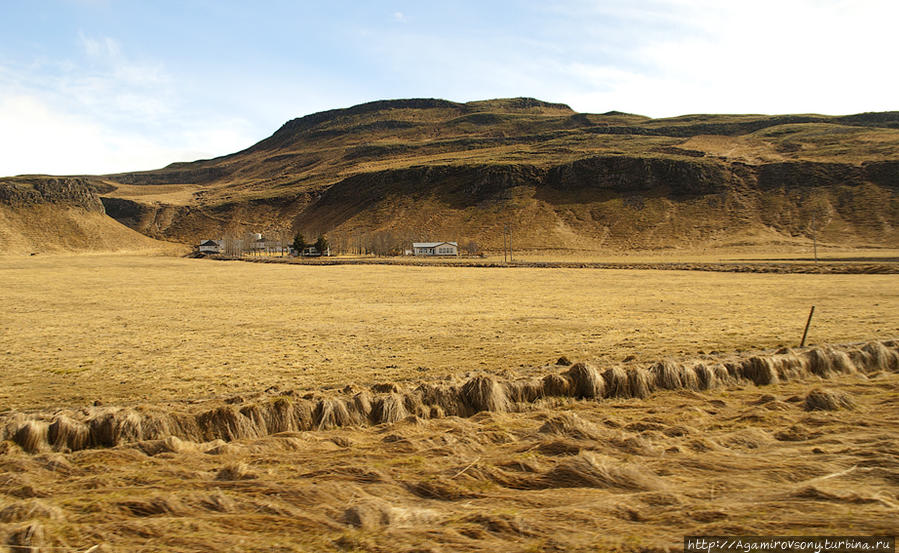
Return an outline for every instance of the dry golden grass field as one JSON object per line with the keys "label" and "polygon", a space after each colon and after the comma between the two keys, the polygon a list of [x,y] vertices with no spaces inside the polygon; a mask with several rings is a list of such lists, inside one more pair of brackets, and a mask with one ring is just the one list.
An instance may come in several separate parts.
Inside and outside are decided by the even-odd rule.
{"label": "dry golden grass field", "polygon": [[[746,274],[685,271],[377,266],[300,266],[132,256],[72,256],[0,257],[0,543],[17,552],[391,552],[584,551],[659,552],[679,549],[684,534],[895,535],[899,529],[899,288],[897,275]],[[866,345],[796,349],[810,305],[817,307],[808,342],[817,345],[880,340]],[[556,365],[561,355],[581,364]]]}
{"label": "dry golden grass field", "polygon": [[435,378],[477,370],[495,371],[537,369],[563,355],[575,360],[595,360],[605,365],[633,356],[638,363],[669,357],[694,357],[703,352],[745,350],[798,345],[810,305],[817,305],[809,343],[841,343],[899,335],[899,278],[895,275],[752,275],[670,271],[609,271],[574,269],[502,269],[360,266],[326,267],[281,266],[158,257],[97,256],[3,258],[0,275],[4,309],[0,313],[0,405],[22,409],[103,402],[198,398],[278,387],[301,389]]}

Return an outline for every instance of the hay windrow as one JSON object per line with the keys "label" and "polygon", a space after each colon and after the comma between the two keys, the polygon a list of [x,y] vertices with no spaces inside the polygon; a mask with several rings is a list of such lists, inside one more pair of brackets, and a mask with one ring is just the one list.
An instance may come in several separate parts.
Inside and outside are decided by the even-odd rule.
{"label": "hay windrow", "polygon": [[844,352],[825,347],[826,348],[813,348],[803,354],[803,357],[807,363],[809,371],[818,376],[823,378],[827,378],[837,373],[851,373],[856,371],[855,367],[850,357]]}
{"label": "hay windrow", "polygon": [[0,522],[5,523],[11,523],[24,522],[37,519],[58,520],[62,520],[64,517],[62,510],[39,499],[26,499],[10,503],[0,511]]}
{"label": "hay windrow", "polygon": [[357,392],[353,397],[353,402],[357,411],[363,416],[367,418],[371,418],[372,410],[372,399],[371,394],[366,391]]}
{"label": "hay windrow", "polygon": [[56,418],[49,426],[47,439],[55,450],[80,450],[88,447],[90,439],[90,430],[88,426],[80,421],[74,420],[64,414],[60,414]]}
{"label": "hay windrow", "polygon": [[265,402],[246,405],[240,408],[240,413],[251,421],[261,435],[274,434],[281,432],[296,431],[297,427],[290,401],[285,398],[280,398],[272,402]]}
{"label": "hay windrow", "polygon": [[870,368],[895,372],[899,372],[899,353],[895,349],[895,345],[888,347],[886,343],[876,342],[871,342],[864,345],[861,350],[869,356],[869,363],[866,367]]}
{"label": "hay windrow", "polygon": [[631,397],[628,382],[628,376],[626,371],[620,367],[613,367],[603,372],[602,375],[605,385],[604,396],[608,398],[611,397]]}
{"label": "hay windrow", "polygon": [[429,383],[422,383],[415,389],[414,393],[422,404],[430,407],[432,411],[436,408],[443,412],[445,416],[461,416],[465,415],[465,409],[460,400],[460,392],[455,386],[442,386]]}
{"label": "hay windrow", "polygon": [[242,462],[227,464],[216,473],[215,479],[223,481],[234,481],[255,479],[259,476],[251,470],[247,464]]}
{"label": "hay windrow", "polygon": [[567,397],[571,395],[572,384],[570,380],[562,375],[554,374],[547,374],[542,380],[543,388],[545,396],[563,397]]}
{"label": "hay windrow", "polygon": [[710,369],[713,373],[716,381],[721,386],[733,384],[737,381],[730,373],[725,365],[720,363],[718,363],[711,366]]}
{"label": "hay windrow", "polygon": [[820,410],[833,411],[844,409],[856,409],[856,403],[849,394],[843,392],[825,389],[816,389],[809,392],[805,400],[804,405],[805,410],[810,411]]}
{"label": "hay windrow", "polygon": [[624,463],[588,452],[582,452],[577,455],[565,459],[538,480],[538,484],[544,488],[586,487],[609,489],[618,489],[626,491],[660,491],[667,487],[664,481],[649,469],[630,463]]}
{"label": "hay windrow", "polygon": [[545,396],[543,380],[516,380],[504,383],[505,392],[510,401],[517,403],[532,403]]}
{"label": "hay windrow", "polygon": [[740,370],[743,377],[751,381],[758,386],[775,384],[779,382],[779,378],[771,357],[759,357],[755,356],[742,363]]}
{"label": "hay windrow", "polygon": [[46,422],[37,420],[26,420],[23,425],[16,430],[11,439],[22,448],[25,452],[34,453],[40,451],[47,446],[48,426]]}
{"label": "hay windrow", "polygon": [[321,430],[325,430],[362,423],[360,416],[353,416],[358,414],[353,403],[352,406],[352,412],[348,407],[347,403],[340,399],[322,399],[316,406],[313,414],[313,418],[316,429]]}
{"label": "hay windrow", "polygon": [[595,425],[585,420],[576,414],[571,412],[563,412],[548,419],[537,431],[541,433],[550,434],[584,440],[598,440],[602,439],[603,435],[599,428]]}
{"label": "hay windrow", "polygon": [[[73,451],[135,443],[149,455],[190,450],[194,444],[219,440],[227,442],[288,432],[331,429],[340,427],[399,422],[411,416],[433,419],[448,416],[468,417],[480,412],[505,412],[524,409],[544,398],[613,399],[646,398],[657,390],[706,390],[748,382],[761,386],[808,378],[828,378],[838,375],[859,375],[899,370],[899,343],[886,341],[839,348],[826,346],[795,350],[784,348],[769,355],[755,355],[748,358],[690,364],[663,361],[646,368],[609,368],[601,372],[589,363],[575,363],[560,373],[552,372],[540,378],[502,380],[495,376],[482,374],[471,378],[459,386],[446,383],[422,383],[410,392],[400,393],[400,386],[384,384],[375,388],[390,391],[373,394],[366,389],[349,396],[353,389],[332,397],[301,399],[293,395],[272,397],[260,394],[196,412],[148,407],[94,407],[43,414],[10,413],[0,424],[0,438],[16,443],[25,452],[33,454],[48,450]],[[808,409],[851,408],[851,401],[821,393],[806,398]]]}
{"label": "hay windrow", "polygon": [[201,414],[196,418],[202,435],[202,441],[210,441],[216,439],[231,441],[247,438],[259,437],[259,428],[233,405],[226,405]]}
{"label": "hay windrow", "polygon": [[639,398],[646,398],[655,390],[651,375],[648,370],[642,368],[628,369],[628,397]]}
{"label": "hay windrow", "polygon": [[576,363],[570,367],[566,374],[567,378],[572,382],[573,395],[578,398],[594,399],[603,397],[605,389],[605,381],[598,371],[592,365],[584,363]]}
{"label": "hay windrow", "polygon": [[685,389],[694,391],[700,389],[700,380],[694,368],[692,367],[674,363],[669,361],[664,361],[656,364],[650,368],[650,374],[654,377],[653,383],[658,389],[672,390]]}
{"label": "hay windrow", "polygon": [[786,381],[801,378],[808,373],[808,363],[805,358],[798,356],[791,352],[778,354],[771,357],[771,362],[779,381]]}
{"label": "hay windrow", "polygon": [[404,404],[404,397],[396,393],[392,393],[375,399],[372,404],[371,413],[371,419],[376,423],[396,423],[406,418],[409,414]]}
{"label": "hay windrow", "polygon": [[483,411],[502,412],[509,412],[509,402],[504,388],[493,376],[481,375],[468,380],[462,387],[459,393],[462,403],[469,408],[471,414]]}
{"label": "hay windrow", "polygon": [[18,553],[37,553],[47,550],[42,548],[47,545],[47,541],[43,525],[39,522],[33,521],[12,530],[9,535],[6,542],[9,547],[10,551]]}
{"label": "hay windrow", "polygon": [[698,381],[698,388],[701,390],[706,390],[718,387],[720,385],[715,372],[704,364],[699,363],[693,369]]}

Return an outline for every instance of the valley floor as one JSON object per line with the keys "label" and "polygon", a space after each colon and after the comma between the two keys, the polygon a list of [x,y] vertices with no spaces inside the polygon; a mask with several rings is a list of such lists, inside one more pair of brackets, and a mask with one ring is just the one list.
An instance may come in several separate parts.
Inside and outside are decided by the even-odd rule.
{"label": "valley floor", "polygon": [[[899,290],[895,275],[748,274],[642,270],[514,269],[369,266],[318,267],[133,256],[4,257],[0,266],[0,426],[8,440],[0,442],[0,541],[42,551],[144,552],[469,551],[661,551],[680,548],[684,534],[895,535],[899,529],[899,358],[895,341],[867,350],[855,348],[814,361],[817,350],[785,354],[805,369],[767,385],[751,357],[757,352],[798,345],[810,306],[817,306],[808,341],[813,344],[887,340],[899,335]],[[486,372],[477,384],[539,378],[566,370],[555,362],[561,356],[635,374],[661,359],[718,365],[735,354],[740,378],[724,378],[708,389],[684,383],[640,398],[611,394],[591,400],[548,394],[521,405],[463,416],[416,416],[401,410],[396,422],[355,424],[336,428],[321,421],[340,415],[329,399],[371,389],[384,402],[419,385],[450,386]],[[256,436],[227,422],[252,416],[253,406],[316,403],[315,425]],[[97,443],[103,432],[163,435],[134,413],[176,416],[217,425],[216,438],[112,439],[104,448]],[[823,387],[847,400],[838,410],[812,411],[810,393]],[[59,446],[64,426],[73,444],[89,418],[93,444],[74,452]],[[663,363],[651,374],[661,383],[668,369]]]}
{"label": "valley floor", "polygon": [[438,378],[482,370],[491,372],[540,370],[563,354],[575,361],[647,363],[667,357],[693,358],[714,351],[752,350],[798,345],[810,306],[817,306],[808,343],[842,343],[895,337],[899,332],[899,290],[895,275],[756,274],[637,270],[519,269],[512,271],[476,268],[364,266],[309,267],[134,256],[5,257],[0,270],[4,309],[0,313],[0,406],[22,409],[94,403],[192,399],[255,391],[271,387],[311,389]]}

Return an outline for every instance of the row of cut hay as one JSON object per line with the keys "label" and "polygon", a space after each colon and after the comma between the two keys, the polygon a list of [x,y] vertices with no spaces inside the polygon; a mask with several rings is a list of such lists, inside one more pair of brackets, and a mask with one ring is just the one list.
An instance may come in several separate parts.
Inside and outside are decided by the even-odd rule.
{"label": "row of cut hay", "polygon": [[646,368],[610,368],[601,372],[588,362],[571,365],[565,372],[549,374],[539,379],[503,381],[488,375],[476,375],[460,385],[423,383],[409,393],[400,393],[396,386],[372,388],[384,393],[357,392],[313,401],[284,396],[268,401],[239,405],[225,405],[195,414],[157,411],[143,408],[91,408],[48,416],[18,414],[8,417],[0,431],[0,438],[15,441],[24,451],[35,452],[46,449],[76,450],[175,437],[196,442],[218,440],[231,441],[280,433],[397,422],[411,416],[430,418],[449,416],[467,417],[482,411],[501,412],[513,411],[543,398],[555,397],[598,400],[604,398],[644,398],[658,390],[708,390],[749,381],[758,386],[814,376],[825,378],[838,374],[867,373],[884,370],[899,372],[899,345],[895,342],[872,342],[858,347],[841,349],[825,346],[798,351],[781,350],[774,354],[721,363],[685,364],[663,361]]}

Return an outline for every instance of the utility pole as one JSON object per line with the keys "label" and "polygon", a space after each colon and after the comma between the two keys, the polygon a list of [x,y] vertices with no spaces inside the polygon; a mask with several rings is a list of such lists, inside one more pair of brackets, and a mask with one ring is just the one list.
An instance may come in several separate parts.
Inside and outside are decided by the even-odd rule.
{"label": "utility pole", "polygon": [[507,254],[506,233],[506,226],[505,228],[504,226],[502,235],[503,239],[503,247],[504,263],[507,262]]}
{"label": "utility pole", "polygon": [[816,215],[813,211],[812,217],[813,237],[813,241],[814,261],[816,265],[818,263],[817,248],[817,233],[818,231],[816,221]]}

